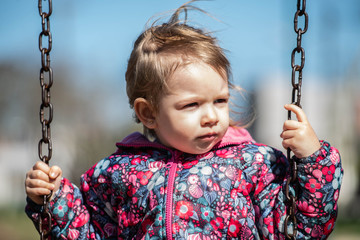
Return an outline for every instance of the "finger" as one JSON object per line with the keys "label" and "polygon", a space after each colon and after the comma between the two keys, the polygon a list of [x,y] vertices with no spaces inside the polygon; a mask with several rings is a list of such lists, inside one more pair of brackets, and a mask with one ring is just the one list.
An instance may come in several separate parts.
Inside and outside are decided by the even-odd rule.
{"label": "finger", "polygon": [[26,188],[33,189],[40,189],[38,188],[48,189],[49,191],[54,189],[55,185],[51,183],[38,179],[27,179],[25,183],[26,184]]}
{"label": "finger", "polygon": [[50,168],[49,175],[52,180],[56,180],[55,179],[62,176],[62,171],[60,167],[56,166],[53,166]]}
{"label": "finger", "polygon": [[28,178],[31,179],[36,179],[41,180],[46,182],[50,182],[50,179],[47,173],[46,173],[41,170],[33,170],[28,173]]}
{"label": "finger", "polygon": [[49,165],[41,161],[37,161],[33,167],[33,170],[40,170],[47,174],[49,174],[50,168],[51,167],[47,166]]}
{"label": "finger", "polygon": [[282,145],[285,149],[292,148],[293,144],[293,138],[287,138],[289,139],[285,139],[282,141]]}
{"label": "finger", "polygon": [[286,120],[283,125],[283,129],[284,131],[289,130],[295,130],[300,128],[301,127],[301,123],[295,120]]}
{"label": "finger", "polygon": [[285,140],[287,139],[294,138],[296,134],[296,131],[292,130],[286,130],[288,131],[283,131],[280,136],[282,138]]}
{"label": "finger", "polygon": [[284,106],[286,110],[289,110],[296,114],[297,120],[300,122],[306,122],[308,121],[305,113],[301,108],[293,104],[287,104]]}
{"label": "finger", "polygon": [[44,200],[43,196],[45,196],[51,194],[51,191],[49,189],[43,188],[26,188],[26,193],[28,197],[36,203],[38,204],[42,204]]}
{"label": "finger", "polygon": [[42,197],[40,196],[49,195],[51,192],[52,191],[46,188],[33,188],[29,190],[29,194],[27,195]]}

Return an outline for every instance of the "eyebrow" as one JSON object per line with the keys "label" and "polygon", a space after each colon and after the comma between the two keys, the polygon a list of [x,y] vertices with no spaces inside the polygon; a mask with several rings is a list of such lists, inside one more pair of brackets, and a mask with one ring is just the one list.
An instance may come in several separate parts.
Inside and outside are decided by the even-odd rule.
{"label": "eyebrow", "polygon": [[[201,95],[200,97],[197,95],[192,95],[194,96],[185,97],[176,102],[176,104],[180,104],[179,105],[195,101],[198,101],[204,98]],[[218,94],[214,97],[215,99],[220,98],[227,97],[225,98],[230,98],[230,93],[229,91],[219,92],[219,94]]]}
{"label": "eyebrow", "polygon": [[218,96],[228,95],[226,96],[229,97],[230,97],[230,92],[228,88],[226,89],[225,87],[224,90],[219,92]]}

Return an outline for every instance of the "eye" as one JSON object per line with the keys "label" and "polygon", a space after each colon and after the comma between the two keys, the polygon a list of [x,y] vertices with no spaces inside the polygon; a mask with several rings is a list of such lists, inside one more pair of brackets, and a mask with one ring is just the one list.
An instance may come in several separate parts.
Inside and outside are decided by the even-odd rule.
{"label": "eye", "polygon": [[198,103],[197,102],[193,102],[188,104],[187,104],[183,106],[183,109],[190,108],[192,108],[198,106]]}
{"label": "eye", "polygon": [[222,98],[215,100],[214,104],[215,103],[227,103],[228,101],[228,99],[226,98]]}

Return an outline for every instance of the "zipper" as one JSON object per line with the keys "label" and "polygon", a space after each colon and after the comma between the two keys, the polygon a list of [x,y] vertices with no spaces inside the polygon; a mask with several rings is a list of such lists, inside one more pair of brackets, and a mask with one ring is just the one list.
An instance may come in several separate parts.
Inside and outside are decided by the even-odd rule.
{"label": "zipper", "polygon": [[[173,199],[174,183],[176,175],[177,165],[177,157],[179,153],[159,144],[149,143],[150,144],[145,143],[137,144],[121,143],[121,142],[116,144],[119,148],[119,146],[126,147],[149,147],[167,150],[168,151],[172,153],[172,156],[166,167],[170,168],[169,169],[169,171],[168,184],[166,194],[167,194],[166,198],[165,213],[165,223],[166,235],[168,240],[172,240],[172,219]],[[115,154],[117,153],[116,151]]]}
{"label": "zipper", "polygon": [[176,174],[177,166],[176,155],[177,155],[175,151],[171,160],[172,161],[167,164],[171,165],[170,167],[168,180],[167,193],[166,199],[165,218],[166,235],[168,240],[172,240],[172,219],[173,199],[174,183]]}

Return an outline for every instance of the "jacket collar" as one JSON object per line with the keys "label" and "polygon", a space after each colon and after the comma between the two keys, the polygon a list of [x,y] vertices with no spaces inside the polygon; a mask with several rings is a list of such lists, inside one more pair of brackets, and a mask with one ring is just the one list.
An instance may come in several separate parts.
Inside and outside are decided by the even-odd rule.
{"label": "jacket collar", "polygon": [[247,142],[255,142],[253,138],[252,138],[250,134],[246,129],[238,127],[229,127],[226,133],[221,141],[216,145],[214,146],[220,148],[229,145],[238,145]]}
{"label": "jacket collar", "polygon": [[[229,127],[226,133],[221,141],[214,146],[214,149],[219,148],[230,145],[238,145],[247,142],[255,142],[254,140],[246,129],[238,127]],[[121,142],[117,143],[117,147],[149,147],[156,148],[169,149],[169,148],[156,141],[152,142],[147,139],[144,135],[138,132],[134,132],[126,137]]]}

